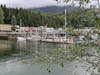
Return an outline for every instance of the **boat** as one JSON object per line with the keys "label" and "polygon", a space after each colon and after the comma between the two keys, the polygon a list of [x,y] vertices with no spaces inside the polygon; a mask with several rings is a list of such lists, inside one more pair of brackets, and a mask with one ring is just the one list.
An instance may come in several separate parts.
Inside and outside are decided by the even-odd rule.
{"label": "boat", "polygon": [[66,37],[65,34],[64,34],[57,32],[58,33],[54,32],[47,32],[45,33],[44,33],[41,39],[41,41],[48,42],[65,42],[66,41]]}
{"label": "boat", "polygon": [[[60,28],[62,29],[61,30],[57,29],[59,30],[55,29],[52,29],[48,31],[48,28],[44,30],[47,30],[44,32],[42,32],[41,41],[45,42],[58,43],[67,43],[74,44],[74,41],[72,37],[70,38],[68,37],[67,39],[66,33],[66,24],[67,26],[66,17],[66,9],[65,12],[65,28],[64,26],[65,29]],[[43,27],[43,29],[44,29],[44,28]]]}
{"label": "boat", "polygon": [[17,39],[19,41],[26,41],[26,38],[22,36],[18,36]]}
{"label": "boat", "polygon": [[[21,35],[23,34],[22,33],[21,29],[20,29],[19,34],[19,36],[17,36],[17,40],[20,41],[26,41],[26,37]],[[22,21],[20,19],[20,27],[22,26]]]}
{"label": "boat", "polygon": [[37,29],[36,28],[36,32],[32,32],[31,29],[28,36],[26,39],[32,41],[40,41],[40,37]]}
{"label": "boat", "polygon": [[40,41],[44,42],[57,43],[68,44],[66,43],[70,44],[74,44],[74,40],[73,37],[68,37],[66,36],[66,32],[63,30],[55,30],[48,32],[49,31],[43,32],[42,33],[41,40]]}
{"label": "boat", "polygon": [[40,41],[40,36],[33,35],[28,37],[27,36],[26,40],[35,41]]}

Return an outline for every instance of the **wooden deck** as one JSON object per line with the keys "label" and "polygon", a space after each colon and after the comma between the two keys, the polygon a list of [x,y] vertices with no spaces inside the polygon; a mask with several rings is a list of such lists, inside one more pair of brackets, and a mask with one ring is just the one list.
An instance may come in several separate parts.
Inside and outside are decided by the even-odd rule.
{"label": "wooden deck", "polygon": [[19,32],[0,32],[0,39],[6,40],[11,39],[16,39],[19,34]]}
{"label": "wooden deck", "polygon": [[21,33],[17,32],[0,32],[0,35],[19,35]]}

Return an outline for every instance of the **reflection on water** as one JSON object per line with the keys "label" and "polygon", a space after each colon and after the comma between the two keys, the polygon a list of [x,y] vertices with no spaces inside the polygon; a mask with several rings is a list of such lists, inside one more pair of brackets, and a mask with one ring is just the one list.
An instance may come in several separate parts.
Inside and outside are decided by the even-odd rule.
{"label": "reflection on water", "polygon": [[53,50],[59,48],[63,49],[64,51],[67,47],[67,45],[63,44],[47,43],[43,42],[36,42],[26,41],[28,42],[24,41],[16,41],[4,40],[0,40],[0,53],[3,52],[4,53],[8,51],[10,52],[18,50],[16,51],[20,51],[21,54],[25,54],[25,53],[29,54],[33,52],[34,51],[46,51]]}
{"label": "reflection on water", "polygon": [[[66,52],[68,48],[68,44],[63,44],[49,43],[41,42],[25,41],[12,41],[4,40],[0,40],[0,46],[2,45],[2,46],[4,45],[5,47],[0,47],[0,52],[2,50],[6,50],[2,53],[4,53],[3,56],[5,56],[5,53],[6,51],[9,52],[11,57],[6,58],[9,60],[0,63],[0,75],[90,75],[90,73],[85,69],[83,61],[81,64],[79,61],[75,60],[71,62],[69,61],[63,61],[63,59],[66,60],[67,56]],[[53,64],[50,60],[51,60],[52,58]],[[88,64],[85,64],[85,66],[88,66]],[[35,60],[36,59],[38,58],[38,60]],[[52,63],[49,63],[47,62],[51,62]],[[61,66],[57,65],[60,64]],[[73,54],[75,53],[70,53]],[[70,56],[72,55],[67,55]],[[36,63],[39,62],[41,63]],[[80,55],[79,53],[78,55]],[[36,62],[34,61],[38,61]],[[52,73],[51,71],[52,69]],[[61,51],[62,50],[64,51]],[[77,55],[77,52],[76,53]],[[47,57],[44,57],[45,56]],[[15,58],[12,58],[13,57]],[[9,59],[10,58],[12,59]],[[60,60],[62,61],[59,61]],[[57,63],[59,64],[56,64]]]}
{"label": "reflection on water", "polygon": [[12,55],[13,53],[17,53],[18,51],[18,49],[17,42],[15,41],[1,40],[0,40],[0,58]]}
{"label": "reflection on water", "polygon": [[11,46],[8,41],[5,41],[1,40],[0,43],[0,51],[3,50],[10,49]]}
{"label": "reflection on water", "polygon": [[50,43],[40,42],[36,42],[26,41],[28,42],[24,41],[18,41],[17,44],[18,42],[18,46],[21,52],[22,51],[31,51],[29,52],[34,51],[44,51],[53,50],[59,48],[63,50],[66,50],[67,46],[66,44],[60,44]]}

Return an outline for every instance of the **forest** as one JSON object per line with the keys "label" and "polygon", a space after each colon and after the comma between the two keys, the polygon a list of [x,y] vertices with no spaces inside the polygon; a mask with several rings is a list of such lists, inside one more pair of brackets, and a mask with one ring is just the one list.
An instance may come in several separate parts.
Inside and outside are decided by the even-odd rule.
{"label": "forest", "polygon": [[[0,8],[0,24],[4,23],[3,24],[19,25],[20,23],[20,18],[22,21],[22,26],[43,26],[47,25],[48,27],[52,27],[56,28],[60,27],[64,27],[64,20],[65,14],[63,10],[61,13],[45,13],[40,11],[36,11],[31,9],[15,8],[7,8],[6,5],[1,5]],[[66,16],[67,20],[67,25],[65,26],[70,27],[70,26],[76,28],[91,27],[99,27],[100,29],[100,16],[97,15],[100,15],[98,10],[93,8],[88,9],[82,8],[78,8],[78,9],[73,11],[69,13],[68,11]]]}

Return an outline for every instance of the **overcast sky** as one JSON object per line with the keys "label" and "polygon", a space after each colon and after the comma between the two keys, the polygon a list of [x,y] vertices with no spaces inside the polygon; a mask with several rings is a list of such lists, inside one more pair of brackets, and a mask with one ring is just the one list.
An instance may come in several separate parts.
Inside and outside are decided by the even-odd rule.
{"label": "overcast sky", "polygon": [[[7,7],[12,7],[17,8],[15,7],[21,8],[19,7],[26,8],[35,8],[40,7],[53,5],[60,6],[67,5],[67,4],[63,2],[57,3],[56,1],[52,0],[0,0],[0,4],[6,4]],[[91,4],[95,4],[96,6],[95,2],[93,2],[88,5],[89,6]],[[79,5],[77,3],[74,4]]]}
{"label": "overcast sky", "polygon": [[65,5],[67,3],[62,2],[58,4],[56,1],[52,0],[0,0],[0,4],[6,4],[6,6],[11,7],[20,7],[27,8],[34,7],[32,8],[45,6],[56,5]]}

